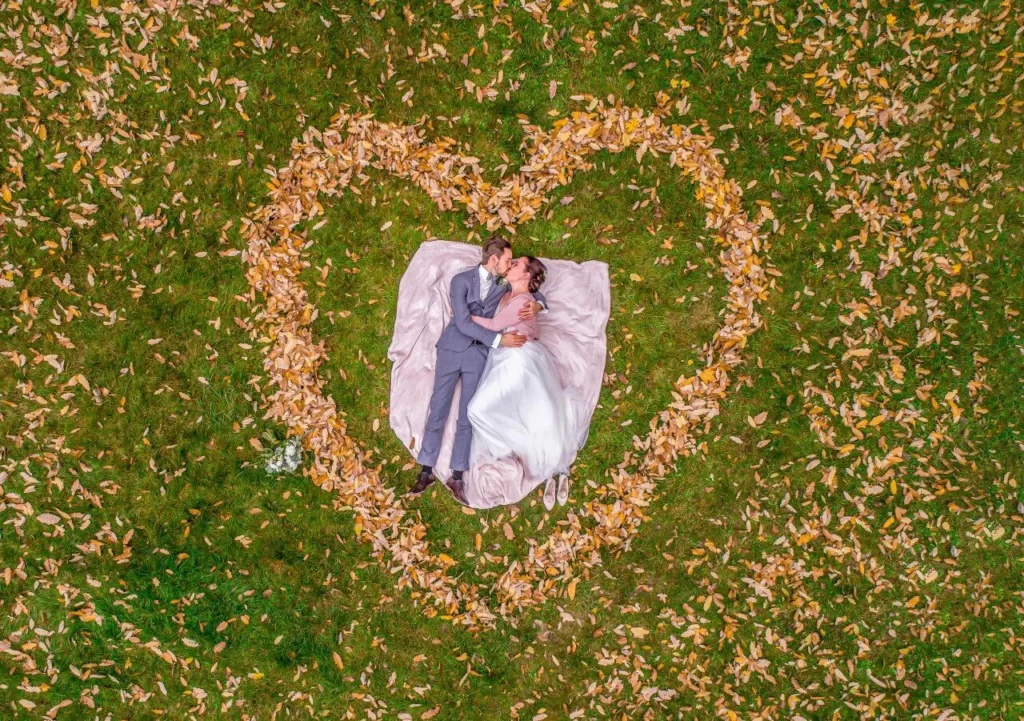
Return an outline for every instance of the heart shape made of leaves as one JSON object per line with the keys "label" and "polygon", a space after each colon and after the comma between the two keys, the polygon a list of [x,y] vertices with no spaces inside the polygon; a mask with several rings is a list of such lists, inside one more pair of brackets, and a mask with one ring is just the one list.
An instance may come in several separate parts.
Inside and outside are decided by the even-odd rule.
{"label": "heart shape made of leaves", "polygon": [[[244,256],[257,325],[252,335],[264,345],[264,368],[268,375],[267,417],[285,424],[289,435],[299,435],[314,458],[306,472],[321,488],[335,492],[335,507],[353,511],[357,536],[372,546],[373,554],[427,610],[475,630],[493,627],[498,619],[558,596],[574,597],[580,569],[600,564],[602,549],[624,547],[643,520],[657,481],[697,448],[694,434],[707,429],[730,385],[730,370],[740,364],[748,337],[762,324],[755,305],[766,297],[769,285],[759,255],[763,239],[742,208],[742,190],[726,176],[711,135],[694,133],[690,127],[663,123],[664,105],[653,111],[595,103],[588,112],[576,112],[555,122],[551,130],[526,126],[527,162],[500,186],[483,179],[478,159],[459,154],[453,139],[426,141],[419,127],[383,123],[368,115],[338,114],[324,132],[309,128],[293,146],[293,159],[269,181],[270,201],[242,222],[248,246]],[[634,148],[637,160],[662,155],[696,184],[696,198],[707,210],[705,227],[716,232],[721,269],[728,283],[725,320],[702,350],[705,367],[693,377],[681,377],[674,385],[672,403],[651,420],[649,432],[583,508],[570,512],[543,543],[533,541],[526,560],[513,562],[491,587],[499,605],[497,614],[490,608],[480,585],[460,581],[447,573],[456,561],[445,554],[432,554],[425,525],[382,480],[358,443],[349,434],[332,398],[325,395],[317,370],[326,357],[323,341],[316,343],[309,328],[317,313],[299,276],[309,263],[304,254],[311,241],[296,227],[324,213],[321,197],[359,191],[351,182],[372,167],[418,184],[444,210],[460,204],[487,229],[513,228],[535,217],[552,189],[570,183],[576,173],[594,167],[586,158],[596,151],[622,152]]]}

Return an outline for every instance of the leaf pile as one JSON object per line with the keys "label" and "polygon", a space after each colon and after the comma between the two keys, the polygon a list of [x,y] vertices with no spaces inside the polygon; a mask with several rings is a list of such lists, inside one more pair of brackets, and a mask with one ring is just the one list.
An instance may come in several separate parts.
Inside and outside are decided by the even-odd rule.
{"label": "leaf pile", "polygon": [[307,131],[290,164],[277,172],[271,184],[271,202],[245,221],[250,286],[266,300],[257,313],[257,339],[265,344],[265,369],[272,387],[267,414],[301,437],[316,459],[308,473],[320,487],[337,492],[340,505],[355,512],[357,533],[374,548],[374,556],[399,575],[398,586],[409,587],[453,621],[473,628],[494,626],[495,617],[477,585],[457,582],[446,573],[452,559],[430,553],[426,526],[385,486],[347,430],[332,398],[325,397],[317,369],[326,358],[323,343],[315,342],[308,327],[317,314],[299,277],[307,263],[302,256],[308,240],[296,227],[323,214],[320,196],[336,197],[370,167],[415,182],[444,210],[460,204],[489,229],[510,228],[534,218],[551,189],[570,183],[576,173],[593,169],[587,157],[600,149],[618,153],[633,148],[638,162],[648,153],[664,157],[697,185],[697,199],[707,210],[706,224],[721,245],[719,260],[730,289],[724,323],[704,349],[705,368],[693,377],[681,377],[675,386],[675,401],[651,423],[651,429],[592,500],[575,513],[542,544],[531,543],[527,561],[513,563],[493,586],[502,616],[536,605],[559,593],[574,594],[577,562],[587,569],[600,563],[599,550],[624,547],[642,522],[656,481],[670,471],[678,457],[695,451],[694,432],[704,429],[716,415],[730,384],[729,371],[740,363],[747,338],[761,324],[754,305],[765,298],[769,287],[757,254],[760,244],[756,227],[746,218],[739,186],[728,178],[712,147],[713,136],[695,134],[683,125],[665,125],[658,114],[618,106],[608,107],[598,101],[591,112],[579,112],[555,122],[550,132],[531,125],[525,129],[529,156],[522,169],[498,187],[484,181],[477,159],[452,151],[454,140],[427,142],[420,131],[342,112],[325,132]]}

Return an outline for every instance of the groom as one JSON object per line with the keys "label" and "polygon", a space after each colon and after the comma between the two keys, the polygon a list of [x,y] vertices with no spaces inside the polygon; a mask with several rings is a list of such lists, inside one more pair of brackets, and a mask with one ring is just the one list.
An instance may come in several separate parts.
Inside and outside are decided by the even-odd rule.
{"label": "groom", "polygon": [[[469,466],[472,431],[466,409],[477,388],[486,363],[488,351],[499,346],[521,347],[527,339],[518,333],[499,333],[485,329],[472,321],[470,316],[493,317],[505,292],[498,282],[512,266],[512,245],[500,235],[493,235],[482,245],[482,264],[452,277],[450,295],[453,314],[436,345],[437,351],[433,389],[429,404],[426,426],[417,460],[422,466],[416,481],[408,493],[413,496],[421,493],[436,480],[432,469],[439,455],[443,433],[457,383],[461,379],[462,387],[451,461],[453,473],[450,488],[462,503],[462,475]],[[547,305],[539,291],[535,296],[538,302],[528,304],[518,313],[521,320],[530,320]]]}

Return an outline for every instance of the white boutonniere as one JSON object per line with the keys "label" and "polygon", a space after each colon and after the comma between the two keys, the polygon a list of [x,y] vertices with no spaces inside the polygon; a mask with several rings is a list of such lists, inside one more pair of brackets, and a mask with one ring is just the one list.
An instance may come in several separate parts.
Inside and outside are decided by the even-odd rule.
{"label": "white boutonniere", "polygon": [[508,284],[507,280],[503,277],[499,276],[500,277],[496,277],[495,283],[498,287],[507,286]]}

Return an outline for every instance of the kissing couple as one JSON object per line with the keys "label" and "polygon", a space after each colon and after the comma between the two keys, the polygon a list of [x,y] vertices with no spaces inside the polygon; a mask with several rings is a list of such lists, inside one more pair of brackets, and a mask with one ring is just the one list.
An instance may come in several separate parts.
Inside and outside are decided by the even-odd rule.
{"label": "kissing couple", "polygon": [[[532,255],[513,258],[512,246],[506,238],[496,234],[484,241],[479,264],[452,277],[449,290],[451,313],[437,342],[432,387],[417,460],[422,467],[408,494],[419,495],[438,479],[435,472],[457,385],[461,388],[450,463],[451,477],[444,483],[461,503],[479,508],[516,503],[544,482],[543,504],[549,510],[568,499],[568,470],[588,436],[591,411],[575,387],[562,384],[553,356],[541,339],[542,319],[550,313],[543,291],[547,273],[546,265]],[[499,472],[477,472],[467,476],[467,470],[490,468]],[[507,472],[510,463],[518,467],[516,472]],[[601,372],[605,351],[601,342]]]}

